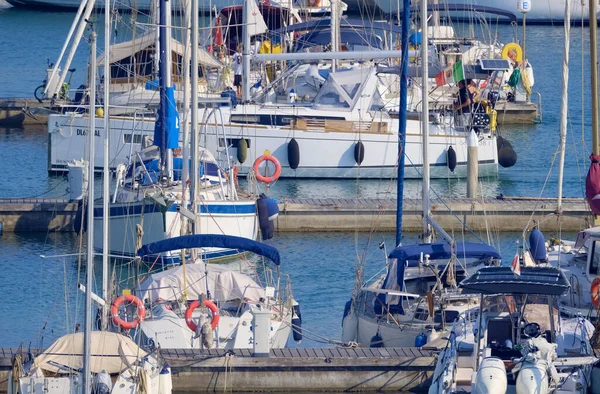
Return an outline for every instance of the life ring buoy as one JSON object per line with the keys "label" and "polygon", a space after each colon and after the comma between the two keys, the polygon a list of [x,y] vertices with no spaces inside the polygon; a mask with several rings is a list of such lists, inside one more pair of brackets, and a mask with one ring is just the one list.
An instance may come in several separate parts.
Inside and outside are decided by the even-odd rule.
{"label": "life ring buoy", "polygon": [[[271,183],[276,181],[280,177],[282,168],[280,163],[277,158],[271,155],[264,154],[256,159],[253,166],[253,171],[255,172],[257,180],[264,183]],[[261,163],[266,162],[264,161],[269,161],[275,165],[275,173],[271,176],[265,176],[261,175],[259,171],[259,167]]]}
{"label": "life ring buoy", "polygon": [[594,307],[599,308],[600,306],[600,276],[598,276],[592,282],[590,291],[591,293],[591,300]]}
{"label": "life ring buoy", "polygon": [[[195,309],[199,307],[199,301],[197,300],[190,304],[186,310],[185,315],[185,320],[188,327],[194,332],[196,332],[198,328],[194,322],[192,318],[192,314]],[[211,310],[212,314],[211,326],[213,330],[216,328],[219,322],[220,318],[219,310],[217,306],[212,301],[208,300],[204,300],[204,306]]]}
{"label": "life ring buoy", "polygon": [[515,60],[520,63],[523,59],[523,53],[522,49],[519,44],[512,42],[505,45],[502,50],[502,54],[501,55],[503,59],[509,59],[509,52],[513,49],[516,53],[516,58]]}
{"label": "life ring buoy", "polygon": [[[114,300],[111,306],[111,315],[113,323],[118,326],[124,329],[131,329],[135,328],[144,320],[146,313],[145,308],[141,299],[133,295],[129,294],[127,295],[123,295],[119,297]],[[126,302],[135,304],[137,308],[137,318],[130,322],[124,320],[120,318],[119,313],[119,309],[123,302]]]}

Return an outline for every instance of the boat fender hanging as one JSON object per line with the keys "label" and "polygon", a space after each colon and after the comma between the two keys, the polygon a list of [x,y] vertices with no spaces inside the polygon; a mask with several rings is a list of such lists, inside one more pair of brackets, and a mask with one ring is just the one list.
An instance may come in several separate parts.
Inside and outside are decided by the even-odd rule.
{"label": "boat fender hanging", "polygon": [[420,347],[424,346],[427,342],[427,336],[422,332],[418,334],[415,339],[415,347]]}
{"label": "boat fender hanging", "polygon": [[298,168],[300,161],[299,143],[293,138],[289,141],[287,148],[288,158],[289,165],[291,169],[295,170]]}
{"label": "boat fender hanging", "polygon": [[263,193],[259,194],[259,198],[264,200],[267,211],[268,220],[275,220],[278,216],[279,211],[278,200],[273,198],[268,197]]}
{"label": "boat fender hanging", "polygon": [[158,394],[172,394],[172,381],[171,376],[172,378],[171,370],[170,366],[165,362],[159,374],[159,385]]}
{"label": "boat fender hanging", "polygon": [[[278,159],[273,156],[269,154],[263,154],[262,156],[258,157],[255,161],[253,166],[253,170],[255,174],[257,180],[264,183],[272,183],[276,181],[280,177],[282,168],[280,163]],[[259,168],[260,164],[268,161],[275,165],[275,171],[272,176],[263,175],[259,172]],[[265,167],[267,166],[265,163]]]}
{"label": "boat fender hanging", "polygon": [[302,337],[302,320],[300,306],[296,300],[292,300],[292,320],[293,338],[297,343],[301,343]]}
{"label": "boat fender hanging", "polygon": [[246,139],[242,138],[237,141],[237,159],[239,163],[243,163],[245,162],[247,158],[248,144]]}
{"label": "boat fender hanging", "polygon": [[503,146],[505,147],[500,148],[498,152],[498,162],[502,167],[507,168],[511,167],[515,165],[517,161],[517,155],[513,148],[508,146]]}
{"label": "boat fender hanging", "polygon": [[532,256],[536,263],[546,262],[547,258],[546,248],[545,243],[545,239],[543,233],[536,227],[530,232],[529,241],[529,245]]}
{"label": "boat fender hanging", "polygon": [[[220,319],[220,315],[218,307],[212,301],[204,299],[203,305],[209,309],[212,314],[212,318],[210,324],[213,331],[217,326]],[[185,315],[185,320],[187,325],[193,332],[197,332],[198,326],[193,322],[192,315],[193,311],[199,307],[199,301],[195,300],[190,304],[186,310]]]}
{"label": "boat fender hanging", "polygon": [[379,331],[377,331],[377,333],[371,338],[370,343],[370,348],[377,348],[384,347],[383,344],[383,340],[379,333]]}
{"label": "boat fender hanging", "polygon": [[267,203],[265,202],[265,198],[261,197],[256,202],[257,206],[257,210],[259,223],[259,227],[261,232],[262,240],[267,240],[272,238],[274,234],[274,226],[273,221],[269,220],[269,216],[268,212]]}
{"label": "boat fender hanging", "polygon": [[[131,329],[135,328],[144,320],[146,313],[145,308],[141,299],[131,294],[127,294],[116,298],[113,302],[111,306],[111,315],[113,323],[118,326],[124,329]],[[119,309],[123,302],[132,303],[137,307],[137,317],[132,321],[126,321],[122,319],[119,315]]]}
{"label": "boat fender hanging", "polygon": [[213,329],[211,323],[207,322],[206,322],[202,325],[201,330],[201,341],[204,347],[210,349],[213,347],[214,341]]}
{"label": "boat fender hanging", "polygon": [[364,155],[365,151],[364,144],[360,141],[359,141],[355,144],[354,151],[354,156],[355,160],[358,165],[361,165],[364,159]]}
{"label": "boat fender hanging", "polygon": [[352,299],[351,299],[347,301],[345,305],[344,310],[342,321],[342,328],[343,326],[343,320],[350,314],[352,307]]}
{"label": "boat fender hanging", "polygon": [[506,139],[498,135],[497,138],[497,148],[498,152],[502,147],[508,147],[512,148],[512,145],[509,140]]}
{"label": "boat fender hanging", "polygon": [[453,173],[457,165],[457,159],[455,150],[450,145],[446,153],[447,165],[450,171]]}

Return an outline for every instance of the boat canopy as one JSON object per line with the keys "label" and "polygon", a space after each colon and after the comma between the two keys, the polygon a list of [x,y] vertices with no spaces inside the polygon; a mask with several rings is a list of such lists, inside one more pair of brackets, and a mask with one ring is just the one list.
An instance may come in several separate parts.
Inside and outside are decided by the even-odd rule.
{"label": "boat canopy", "polygon": [[[371,31],[365,31],[348,29],[340,29],[340,43],[350,51],[359,50],[383,50],[383,45],[382,40],[378,35]],[[299,52],[318,46],[331,45],[331,29],[324,29],[312,31],[298,38],[295,45],[294,52]]]}
{"label": "boat canopy", "polygon": [[329,73],[326,81],[321,88],[314,100],[315,107],[333,107],[338,110],[351,110],[358,99],[365,83],[372,73],[371,69],[359,68]]}
{"label": "boat canopy", "polygon": [[137,295],[144,300],[154,300],[161,299],[167,301],[182,299],[184,288],[186,298],[190,300],[198,299],[201,294],[207,295],[210,290],[211,297],[221,302],[246,299],[256,301],[265,296],[265,290],[246,274],[229,269],[225,266],[212,264],[196,263],[177,267],[152,275],[141,284]]}
{"label": "boat canopy", "polygon": [[246,238],[233,236],[214,234],[199,234],[195,235],[189,235],[172,238],[145,245],[138,250],[137,255],[141,257],[153,254],[156,254],[168,251],[186,249],[216,247],[221,248],[234,249],[241,251],[245,251],[252,252],[270,259],[275,265],[280,266],[280,256],[278,250],[271,246]]}
{"label": "boat canopy", "polygon": [[521,267],[521,271],[520,275],[515,274],[508,265],[501,267],[486,267],[479,270],[469,277],[463,280],[460,285],[464,293],[497,294],[532,294],[552,296],[558,296],[564,294],[570,287],[569,283],[562,270],[554,267]]}
{"label": "boat canopy", "polygon": [[[402,262],[408,262],[407,266],[412,267],[418,266],[421,257],[428,254],[430,260],[445,259],[449,259],[452,255],[450,245],[446,242],[439,243],[431,243],[403,246],[396,248],[389,254],[389,258],[396,259]],[[484,260],[501,259],[500,253],[493,247],[486,244],[471,242],[457,242],[455,254],[458,258],[467,258]]]}
{"label": "boat canopy", "polygon": [[[99,373],[103,370],[110,374],[117,374],[147,355],[145,351],[138,347],[133,340],[119,333],[107,331],[91,331],[91,356],[90,365],[92,373]],[[83,369],[84,333],[79,332],[60,337],[47,349],[34,359],[34,365],[46,371],[62,374],[66,374]]]}
{"label": "boat canopy", "polygon": [[[122,63],[122,61],[128,59],[138,53],[149,49],[153,49],[157,41],[158,29],[154,29],[145,34],[132,40],[111,45],[109,61],[113,69],[118,63]],[[210,67],[215,67],[222,68],[224,65],[209,53],[205,48],[198,47],[198,64]],[[179,56],[184,56],[185,50],[184,45],[172,37],[171,42],[172,52]],[[103,65],[106,57],[104,56],[98,58],[98,65]]]}

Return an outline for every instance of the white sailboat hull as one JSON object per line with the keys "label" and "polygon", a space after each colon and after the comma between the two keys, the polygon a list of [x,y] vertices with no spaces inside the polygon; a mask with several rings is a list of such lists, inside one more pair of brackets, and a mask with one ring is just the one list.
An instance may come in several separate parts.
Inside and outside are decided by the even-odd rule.
{"label": "white sailboat hull", "polygon": [[[225,150],[225,139],[219,130],[214,127],[207,127],[206,136],[202,142],[206,148],[218,154],[237,157],[237,141],[243,138],[248,141],[247,159],[240,166],[240,175],[250,172],[255,160],[268,151],[280,161],[282,168],[281,177],[296,178],[393,178],[397,177],[398,147],[397,137],[398,121],[393,119],[383,121],[387,126],[387,132],[346,131],[342,130],[329,131],[318,126],[309,126],[305,129],[292,128],[288,126],[268,126],[227,123],[223,130],[230,148]],[[467,143],[464,134],[446,125],[430,125],[429,160],[432,178],[466,178],[467,166]],[[88,129],[87,116],[68,115],[52,115],[49,120],[50,145],[49,150],[49,171],[64,171],[67,162],[84,157],[85,136]],[[126,162],[133,152],[140,150],[143,136],[153,137],[154,119],[114,118],[110,126],[110,161],[113,167],[118,163]],[[419,122],[408,121],[406,143],[405,178],[419,178],[423,163]],[[484,134],[479,137],[479,177],[496,176],[498,168],[496,137]],[[293,137],[299,144],[300,164],[295,170],[290,167],[288,155],[288,144]],[[450,146],[456,152],[457,164],[453,172],[447,166],[447,152]],[[364,160],[358,166],[354,154],[356,145],[359,140],[364,145]],[[95,165],[98,170],[102,168],[102,144],[96,144]],[[100,141],[103,137],[104,127],[102,119],[97,119],[95,135]],[[330,111],[306,111],[306,115],[332,116]],[[343,121],[344,128],[353,125],[360,127],[359,122]],[[239,107],[238,112],[232,112],[231,116],[244,113],[244,109]],[[281,109],[279,116],[285,116],[285,110]]]}
{"label": "white sailboat hull", "polygon": [[[181,228],[181,216],[177,211],[177,204],[173,204],[164,214],[153,203],[133,202],[111,204],[110,213],[109,249],[111,254],[126,257],[136,256],[137,225],[141,224],[143,229],[142,244],[147,244],[179,236]],[[251,201],[204,201],[198,212],[198,233],[205,234],[224,234],[242,237],[255,240],[257,236],[257,223],[255,211],[255,203]],[[217,260],[238,254],[235,250],[219,248],[204,248],[201,257],[205,260]],[[102,209],[95,208],[94,217],[94,248],[101,251],[103,246],[102,233]],[[177,263],[180,259],[179,252],[172,251],[161,255],[161,262],[170,263]],[[153,262],[158,256],[149,256]]]}
{"label": "white sailboat hull", "polygon": [[[526,23],[544,23],[561,22],[564,20],[565,0],[548,0],[544,2],[532,2],[531,9],[526,15]],[[471,0],[467,1],[455,0],[448,0],[446,4],[471,4],[474,6],[482,6],[494,8],[512,13],[516,16],[518,20],[522,20],[522,15],[517,8],[517,2],[510,2],[503,0]],[[589,20],[589,3],[585,2],[571,2],[571,19],[580,21],[582,18],[585,22]],[[398,12],[398,7],[402,5],[402,2],[386,0],[373,0],[374,4],[378,7],[385,13],[389,14]],[[441,11],[442,16],[448,15],[452,18],[472,18],[474,13],[467,11]],[[508,22],[508,18],[499,17],[499,22],[505,21]]]}

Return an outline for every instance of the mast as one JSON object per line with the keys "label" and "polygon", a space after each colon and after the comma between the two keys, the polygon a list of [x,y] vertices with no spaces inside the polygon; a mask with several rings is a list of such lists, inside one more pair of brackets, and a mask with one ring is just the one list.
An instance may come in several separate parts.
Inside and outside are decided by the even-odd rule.
{"label": "mast", "polygon": [[249,32],[250,14],[250,9],[249,2],[255,0],[243,0],[243,11],[242,42],[243,40],[242,49],[242,103],[249,101],[250,95],[250,87],[249,83],[250,71],[250,36]]}
{"label": "mast", "polygon": [[[330,4],[331,4],[330,30],[331,32],[331,42],[332,52],[337,52],[340,50],[340,46],[339,42],[340,40],[339,27],[340,23],[339,6],[339,0],[331,0]],[[337,63],[335,59],[332,62],[332,71],[335,72],[337,68]]]}
{"label": "mast", "polygon": [[598,66],[597,43],[597,5],[595,1],[589,1],[589,19],[590,41],[591,80],[592,112],[592,151],[595,156],[600,154],[598,131],[599,120],[598,115]]}
{"label": "mast", "polygon": [[[191,122],[190,129],[191,155],[192,159],[190,165],[190,201],[193,214],[195,218],[198,212],[198,198],[197,194],[198,184],[199,165],[198,158],[199,153],[198,144],[198,74],[197,70],[198,60],[198,31],[199,27],[198,12],[198,0],[191,0],[191,64],[194,65],[191,77]],[[192,234],[196,234],[196,223],[192,221]]]}
{"label": "mast", "polygon": [[399,246],[401,242],[402,236],[403,200],[405,162],[406,125],[407,117],[407,100],[408,56],[409,35],[410,13],[410,0],[403,0],[403,6],[401,28],[401,46],[402,54],[400,66],[400,95],[399,118],[398,145],[399,162],[398,167],[397,192],[396,227],[396,241],[395,246]]}
{"label": "mast", "polygon": [[[560,130],[560,152],[559,161],[558,188],[557,211],[560,214],[562,210],[562,194],[564,165],[566,144],[567,124],[568,98],[568,84],[570,31],[570,1],[565,1],[564,33],[565,41],[563,51],[562,80],[562,96],[561,107]],[[525,19],[525,12],[523,16]]]}
{"label": "mast", "polygon": [[[104,109],[104,139],[103,162],[103,234],[102,265],[103,272],[102,277],[102,296],[105,301],[109,299],[108,278],[108,270],[109,262],[108,258],[109,250],[109,212],[110,189],[109,148],[109,135],[110,131],[109,116],[110,63],[110,33],[111,23],[110,0],[105,0],[104,66],[104,92],[103,97]],[[102,329],[108,329],[108,318],[109,304],[105,302],[102,309]]]}
{"label": "mast", "polygon": [[96,34],[93,30],[90,37],[91,51],[91,57],[89,71],[90,90],[89,101],[89,113],[88,148],[88,172],[87,225],[87,252],[86,275],[85,307],[84,324],[84,355],[83,376],[84,394],[90,394],[92,383],[90,371],[91,351],[92,313],[91,295],[93,283],[93,267],[94,261],[93,244],[94,234],[93,229],[94,177],[95,137],[95,111],[96,89],[95,79],[96,69]]}
{"label": "mast", "polygon": [[428,86],[428,39],[427,0],[421,0],[421,42],[422,102],[422,111],[421,115],[422,127],[422,151],[423,171],[422,175],[423,179],[422,188],[423,227],[423,242],[427,243],[431,242],[431,234],[429,221],[430,211],[429,191],[430,185],[430,176],[428,155],[429,127]]}
{"label": "mast", "polygon": [[[171,44],[171,4],[170,0],[160,0],[160,14],[159,43],[160,47],[159,74],[160,101],[158,119],[155,128],[155,139],[154,143],[160,147],[161,157],[161,178],[172,179],[172,148],[177,146],[178,138],[171,135],[173,124],[173,110],[176,104],[174,100],[174,95],[171,78],[172,73]],[[178,128],[177,124],[174,128]]]}

